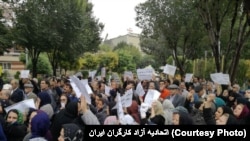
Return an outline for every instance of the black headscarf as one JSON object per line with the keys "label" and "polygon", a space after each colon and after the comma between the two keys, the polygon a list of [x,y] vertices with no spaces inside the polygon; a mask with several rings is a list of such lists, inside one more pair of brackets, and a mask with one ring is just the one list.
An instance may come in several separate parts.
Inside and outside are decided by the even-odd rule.
{"label": "black headscarf", "polygon": [[40,92],[39,94],[38,92],[38,97],[39,97],[41,101],[39,107],[39,108],[47,104],[51,104],[51,99],[48,93],[46,92]]}
{"label": "black headscarf", "polygon": [[64,133],[65,141],[82,141],[83,139],[83,132],[77,125],[73,123],[68,123],[70,124],[66,124],[62,125],[63,129],[64,129]]}
{"label": "black headscarf", "polygon": [[78,115],[78,103],[76,102],[70,102],[66,105],[65,110],[65,115],[69,117],[76,118]]}

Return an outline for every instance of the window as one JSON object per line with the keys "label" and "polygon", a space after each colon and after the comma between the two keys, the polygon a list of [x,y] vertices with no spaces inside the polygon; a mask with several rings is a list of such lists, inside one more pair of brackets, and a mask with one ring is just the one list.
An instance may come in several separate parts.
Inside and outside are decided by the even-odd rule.
{"label": "window", "polygon": [[3,62],[4,63],[0,63],[0,64],[4,70],[12,69],[11,68],[11,63]]}

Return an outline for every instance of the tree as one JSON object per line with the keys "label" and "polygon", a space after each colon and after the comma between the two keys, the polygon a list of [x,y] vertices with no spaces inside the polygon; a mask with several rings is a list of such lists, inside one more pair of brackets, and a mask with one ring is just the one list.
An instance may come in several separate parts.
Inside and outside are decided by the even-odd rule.
{"label": "tree", "polygon": [[[37,68],[37,72],[38,74],[42,74],[51,75],[52,73],[52,68],[50,63],[48,59],[46,54],[42,53],[43,54],[40,54],[38,59],[37,66],[34,67]],[[32,71],[33,67],[34,68],[32,63],[29,61],[29,63],[27,67],[28,69]]]}
{"label": "tree", "polygon": [[[196,5],[199,12],[205,28],[208,34],[210,41],[210,46],[212,51],[214,55],[216,68],[217,72],[222,72],[221,68],[222,62],[221,58],[222,56],[222,52],[224,53],[226,62],[223,66],[230,66],[228,67],[222,67],[224,68],[223,72],[228,71],[232,84],[235,80],[236,72],[239,62],[240,56],[246,41],[250,35],[250,28],[248,27],[247,14],[247,9],[243,9],[244,5],[243,0],[232,1],[228,0],[224,1],[212,0],[209,1],[197,0]],[[227,41],[224,46],[219,45],[221,44],[222,35],[223,31],[228,31],[227,34],[223,34],[223,36]],[[231,65],[227,65],[227,61],[229,64]]]}
{"label": "tree", "polygon": [[[166,54],[171,55],[174,59],[178,68],[179,68],[181,75],[184,75],[185,71],[185,63],[187,58],[195,56],[195,54],[201,54],[196,52],[201,50],[197,49],[200,48],[199,44],[204,35],[201,29],[200,23],[197,19],[199,18],[194,9],[194,4],[192,1],[172,0],[162,1],[164,0],[149,0],[144,3],[140,4],[136,7],[137,19],[137,26],[143,29],[142,32],[142,41],[147,43],[141,43],[147,47],[143,51],[155,53],[153,55],[158,57],[162,63],[166,62],[167,57]],[[182,55],[181,60],[176,56]],[[148,44],[151,40],[152,44]]]}
{"label": "tree", "polygon": [[12,4],[15,13],[16,17],[15,21],[13,21],[14,28],[14,32],[15,40],[16,44],[22,46],[23,48],[27,48],[32,64],[33,68],[32,69],[31,68],[33,77],[37,77],[37,68],[36,68],[38,60],[40,53],[45,51],[48,49],[47,46],[46,38],[51,36],[50,35],[50,30],[48,27],[48,18],[44,9],[46,2],[47,1],[38,1],[28,0],[24,2],[17,4],[20,1],[15,1]]}
{"label": "tree", "polygon": [[[132,60],[136,66],[140,61],[142,54],[139,50],[139,49],[132,45],[130,45],[125,42],[121,42],[119,43],[114,47],[113,51],[118,52],[118,53],[121,52],[125,52],[131,55],[132,56]],[[120,61],[120,58],[119,59]]]}
{"label": "tree", "polygon": [[[81,55],[86,51],[94,52],[98,49],[98,45],[99,45],[101,41],[100,34],[103,28],[103,26],[98,20],[93,17],[92,12],[92,7],[93,7],[91,3],[87,3],[87,1],[73,0],[67,0],[65,1],[56,2],[55,6],[51,12],[56,11],[55,16],[51,17],[51,24],[53,31],[55,35],[60,37],[59,40],[49,40],[49,45],[51,46],[51,50],[48,51],[48,55],[53,68],[54,75],[55,75],[55,71],[58,67],[58,63],[62,61],[62,59],[66,59],[65,61],[72,60],[78,60]],[[67,58],[63,57],[67,54]]]}
{"label": "tree", "polygon": [[117,51],[117,52],[119,59],[118,64],[115,68],[114,71],[119,73],[123,73],[125,71],[135,71],[136,67],[136,63],[134,62],[133,57],[130,53],[131,52],[129,52],[125,50],[119,50],[121,51]]}
{"label": "tree", "polygon": [[81,57],[79,61],[80,61],[81,67],[82,65],[81,69],[87,69],[89,70],[96,69],[99,63],[99,60],[98,55],[90,53],[91,52],[87,52],[85,53],[84,53],[83,57]]}
{"label": "tree", "polygon": [[[55,75],[57,69],[62,59],[66,59],[65,62],[78,60],[81,55],[86,51],[96,51],[101,40],[99,35],[103,27],[103,26],[98,20],[93,17],[92,12],[92,4],[87,2],[86,0],[68,0],[60,1],[54,0],[38,1],[28,0],[15,7],[16,8],[15,12],[17,16],[15,24],[16,32],[17,43],[25,48],[29,49],[29,55],[35,67],[37,62],[38,57],[41,52],[47,52],[49,59],[53,69],[53,74]],[[32,68],[34,77],[36,74],[36,69]],[[77,63],[72,66],[77,68]]]}
{"label": "tree", "polygon": [[2,15],[2,9],[0,9],[0,54],[3,54],[4,51],[7,51],[8,48],[12,47],[12,38],[11,29],[6,26],[6,23],[4,17]]}

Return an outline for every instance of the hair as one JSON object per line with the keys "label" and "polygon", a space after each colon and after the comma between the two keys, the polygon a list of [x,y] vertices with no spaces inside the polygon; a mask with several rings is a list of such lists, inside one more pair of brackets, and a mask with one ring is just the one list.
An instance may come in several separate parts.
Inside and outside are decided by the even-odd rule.
{"label": "hair", "polygon": [[70,82],[66,82],[65,85],[65,86],[69,86],[70,89],[73,90],[72,85],[71,86]]}
{"label": "hair", "polygon": [[48,79],[45,78],[41,80],[40,83],[43,81],[49,86],[50,86],[50,83]]}
{"label": "hair", "polygon": [[16,123],[21,124],[23,124],[24,120],[23,122],[23,116],[21,112],[19,110],[15,109],[11,109],[11,111],[10,109],[6,115],[5,120],[7,120],[9,113],[12,112],[16,114],[17,114],[17,119]]}

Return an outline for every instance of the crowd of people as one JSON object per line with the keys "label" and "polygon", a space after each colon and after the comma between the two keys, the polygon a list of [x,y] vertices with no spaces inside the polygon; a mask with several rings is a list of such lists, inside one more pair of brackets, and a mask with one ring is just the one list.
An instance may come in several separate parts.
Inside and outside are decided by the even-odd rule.
{"label": "crowd of people", "polygon": [[[250,123],[250,87],[241,92],[239,84],[220,85],[208,80],[200,79],[194,75],[192,82],[186,82],[182,80],[162,78],[155,78],[152,80],[133,80],[125,77],[121,83],[111,79],[109,82],[104,78],[100,80],[88,78],[88,84],[92,90],[91,99],[91,104],[87,103],[84,96],[78,97],[72,86],[68,77],[56,78],[58,77],[48,77],[40,80],[28,78],[20,78],[20,80],[13,79],[8,83],[2,83],[0,95],[0,140],[7,141],[74,141],[83,140],[84,134],[84,129],[86,125],[244,125]],[[127,90],[133,90],[132,104],[128,107],[123,107],[124,116],[119,118],[116,106],[117,102],[117,94],[125,95]],[[35,103],[35,108],[29,108],[26,113],[16,109],[12,109],[6,112],[5,108],[27,99],[33,99]],[[151,89],[158,91],[160,94],[159,98],[150,105],[144,102],[146,96]],[[145,93],[142,95],[137,95],[136,88],[139,83],[141,84]],[[104,90],[107,86],[111,88],[108,93]],[[78,79],[84,79],[80,75]]]}

